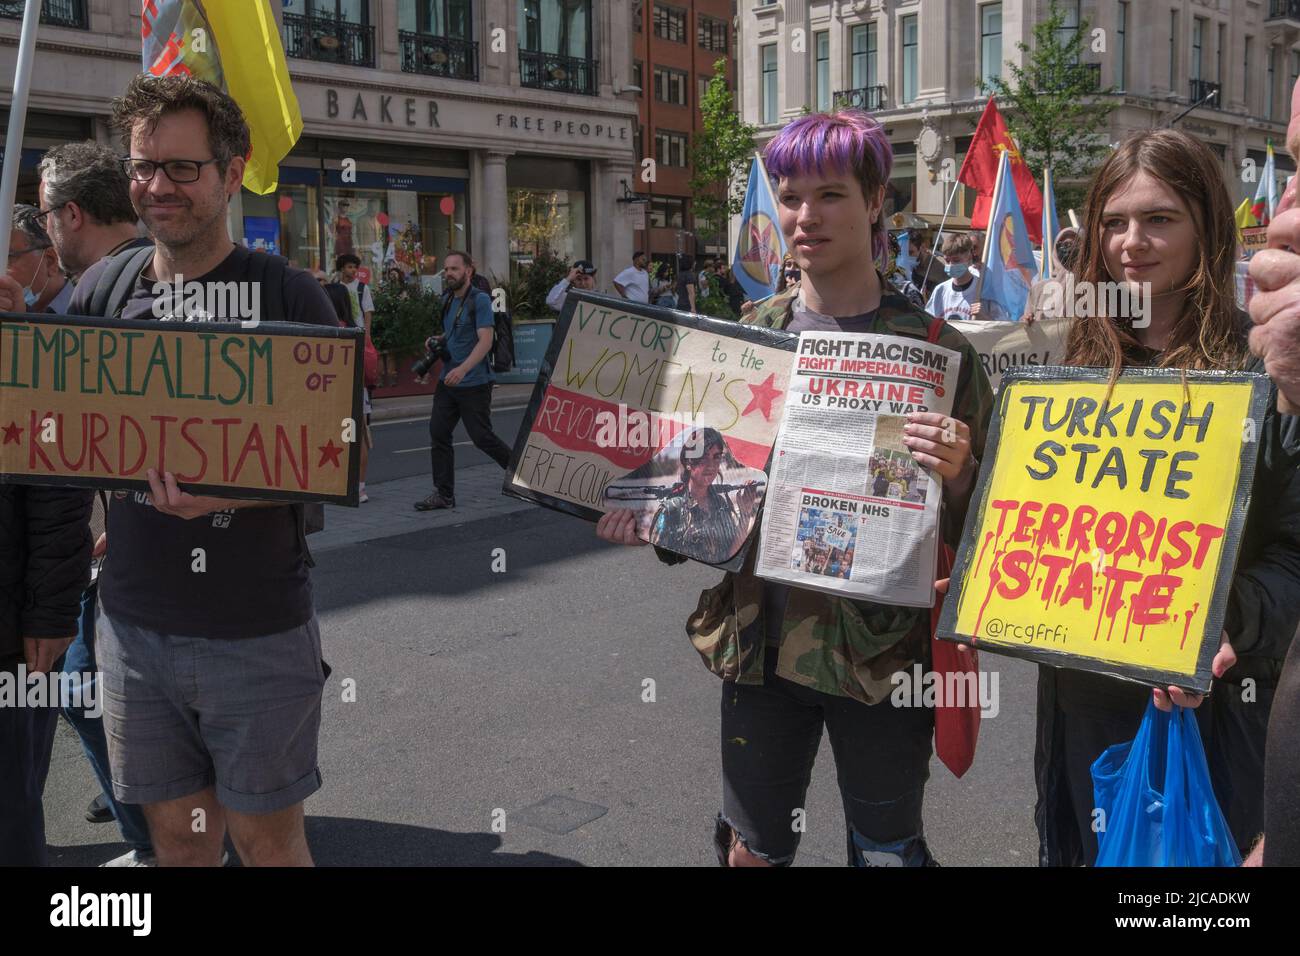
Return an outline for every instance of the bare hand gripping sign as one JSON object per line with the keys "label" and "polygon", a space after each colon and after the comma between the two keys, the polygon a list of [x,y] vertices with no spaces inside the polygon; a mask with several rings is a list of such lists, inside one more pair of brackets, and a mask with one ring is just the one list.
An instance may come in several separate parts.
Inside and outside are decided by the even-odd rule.
{"label": "bare hand gripping sign", "polygon": [[233,325],[5,314],[0,315],[0,480],[36,484],[148,489],[146,470],[170,471],[189,492],[238,497],[356,504],[359,457],[354,453],[359,434],[361,369],[357,363],[359,331],[263,322],[254,330]]}
{"label": "bare hand gripping sign", "polygon": [[1106,673],[1153,685],[1176,685],[1203,693],[1209,687],[1212,661],[1218,646],[1259,446],[1254,433],[1263,419],[1268,379],[1249,373],[1186,372],[1186,390],[1177,372],[1144,368],[1125,372],[1107,399],[1106,370],[1058,368],[1010,371],[1003,379],[989,444],[952,577],[953,588],[937,631],[940,637],[1050,664]]}
{"label": "bare hand gripping sign", "polygon": [[766,486],[768,464],[793,363],[795,335],[586,293],[571,293],[556,328],[507,470],[504,492],[592,520],[615,507],[639,511],[638,533],[644,540],[708,564],[724,564],[736,557],[752,529]]}

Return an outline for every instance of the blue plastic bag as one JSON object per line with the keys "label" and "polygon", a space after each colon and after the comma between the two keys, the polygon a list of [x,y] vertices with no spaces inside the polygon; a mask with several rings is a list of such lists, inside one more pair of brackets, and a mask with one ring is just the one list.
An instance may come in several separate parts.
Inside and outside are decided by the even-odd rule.
{"label": "blue plastic bag", "polygon": [[1188,708],[1174,706],[1172,713],[1162,712],[1150,701],[1135,740],[1108,748],[1092,765],[1095,806],[1103,812],[1104,829],[1098,831],[1099,851],[1096,866],[1174,866],[1185,867],[1238,866],[1242,860],[1215,797],[1195,716]]}

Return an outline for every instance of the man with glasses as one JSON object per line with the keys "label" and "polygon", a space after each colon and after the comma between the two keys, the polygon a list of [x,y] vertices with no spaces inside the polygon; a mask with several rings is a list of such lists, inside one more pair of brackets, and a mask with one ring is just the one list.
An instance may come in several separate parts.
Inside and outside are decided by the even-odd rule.
{"label": "man with glasses", "polygon": [[[302,506],[187,494],[172,475],[150,468],[150,495],[115,495],[108,516],[109,558],[100,574],[97,636],[113,789],[119,801],[143,805],[159,865],[218,865],[227,828],[245,865],[312,865],[304,829],[302,801],[321,786],[317,752],[324,672],[305,544]],[[227,226],[228,202],[241,189],[250,132],[237,103],[211,84],[186,76],[141,75],[113,105],[113,121],[128,151],[122,162],[134,207],[155,241],[152,255],[129,251],[90,268],[79,285],[71,311],[85,314],[100,278],[130,262],[139,274],[125,301],[107,303],[103,311],[130,319],[151,319],[162,287],[181,280],[206,284],[259,282],[264,318],[337,327],[334,308],[313,275],[231,241]],[[206,555],[206,572],[190,572],[195,547]],[[217,315],[212,321],[240,321],[245,316]]]}
{"label": "man with glasses", "polygon": [[13,206],[11,235],[6,273],[20,284],[22,297],[22,308],[29,312],[65,314],[72,295],[72,286],[60,270],[58,257],[41,223],[46,214],[36,207],[24,203]]}

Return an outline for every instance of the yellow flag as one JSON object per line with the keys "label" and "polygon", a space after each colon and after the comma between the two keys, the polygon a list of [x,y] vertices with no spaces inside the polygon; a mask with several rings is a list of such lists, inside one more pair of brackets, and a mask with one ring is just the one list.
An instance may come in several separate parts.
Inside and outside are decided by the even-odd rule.
{"label": "yellow flag", "polygon": [[302,131],[301,112],[290,81],[281,38],[268,0],[208,0],[145,0],[142,11],[143,69],[158,76],[184,72],[220,85],[239,104],[250,130],[252,147],[244,173],[243,186],[258,194],[272,193],[278,186],[278,165],[295,144]]}
{"label": "yellow flag", "polygon": [[1235,212],[1235,220],[1238,231],[1257,225],[1251,209],[1252,203],[1252,199],[1248,198],[1243,200]]}

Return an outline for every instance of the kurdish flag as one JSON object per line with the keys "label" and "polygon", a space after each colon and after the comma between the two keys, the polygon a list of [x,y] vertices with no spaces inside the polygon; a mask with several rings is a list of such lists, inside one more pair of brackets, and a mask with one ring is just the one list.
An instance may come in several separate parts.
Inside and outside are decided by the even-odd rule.
{"label": "kurdish flag", "polygon": [[1257,225],[1252,213],[1253,199],[1243,199],[1241,204],[1237,208],[1234,215],[1235,222],[1239,231]]}
{"label": "kurdish flag", "polygon": [[743,289],[747,298],[756,303],[774,295],[778,289],[782,264],[787,247],[780,228],[777,207],[767,172],[760,155],[756,154],[752,163],[742,212],[739,235],[732,265],[733,274]]}
{"label": "kurdish flag", "polygon": [[1055,239],[1060,229],[1055,200],[1050,167],[1044,167],[1043,209],[1041,230],[1042,236],[1042,261],[1038,277],[1045,280],[1052,278],[1052,259]]}
{"label": "kurdish flag", "polygon": [[223,88],[239,105],[250,128],[252,146],[244,176],[243,186],[258,194],[271,193],[278,185],[278,164],[292,148],[303,130],[300,109],[289,78],[282,42],[268,0],[142,0],[142,69],[155,75],[188,74]]}
{"label": "kurdish flag", "polygon": [[993,317],[1017,321],[1023,313],[1036,268],[1027,228],[1018,198],[1008,150],[1002,150],[997,183],[991,204],[980,295],[980,300],[996,304]]}
{"label": "kurdish flag", "polygon": [[1275,164],[1273,148],[1270,140],[1267,145],[1267,158],[1257,186],[1257,190],[1251,208],[1251,213],[1257,225],[1269,225],[1277,205]]}

